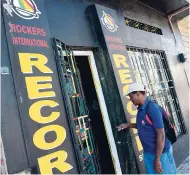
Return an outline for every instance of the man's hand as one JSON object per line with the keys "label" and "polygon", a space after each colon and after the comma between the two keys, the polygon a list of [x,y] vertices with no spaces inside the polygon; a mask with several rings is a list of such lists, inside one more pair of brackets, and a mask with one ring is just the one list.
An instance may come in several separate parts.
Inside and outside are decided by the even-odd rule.
{"label": "man's hand", "polygon": [[165,140],[165,133],[164,128],[159,128],[161,129],[156,129],[157,135],[157,143],[156,154],[154,162],[155,171],[158,173],[162,173],[162,169],[160,159],[161,156],[164,148]]}
{"label": "man's hand", "polygon": [[156,172],[159,173],[163,173],[160,160],[155,158],[154,163],[154,167]]}
{"label": "man's hand", "polygon": [[124,129],[126,129],[130,127],[130,123],[122,123],[121,125],[117,127],[118,131],[120,131]]}

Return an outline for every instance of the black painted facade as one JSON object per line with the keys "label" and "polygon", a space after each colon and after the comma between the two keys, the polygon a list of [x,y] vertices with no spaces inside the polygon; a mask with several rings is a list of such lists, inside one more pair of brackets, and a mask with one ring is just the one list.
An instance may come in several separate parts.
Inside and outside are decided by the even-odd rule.
{"label": "black painted facade", "polygon": [[[120,29],[120,37],[122,38],[124,45],[165,51],[174,81],[178,99],[185,122],[187,127],[189,122],[189,105],[187,95],[189,88],[185,73],[184,74],[183,66],[178,61],[176,48],[180,47],[181,52],[183,52],[183,47],[181,37],[176,23],[174,21],[174,28],[177,35],[179,46],[176,45],[166,17],[132,0],[129,0],[125,3],[118,3],[114,1],[84,0],[46,0],[39,6],[44,6],[44,11],[47,16],[47,27],[50,32],[48,39],[57,38],[69,46],[82,47],[92,50],[102,47],[90,19],[91,17],[88,10],[90,5],[95,3],[108,8],[115,10],[118,18],[118,26]],[[15,87],[15,76],[10,63],[12,56],[8,47],[8,39],[5,33],[5,24],[7,21],[2,21],[2,42],[1,40],[2,58],[1,67],[9,67],[9,74],[1,75],[2,79],[1,87],[2,91],[1,101],[2,111],[1,113],[2,135],[5,151],[6,160],[9,173],[16,173],[29,168],[35,167],[35,160],[30,162],[30,156],[27,152],[27,146],[26,139],[24,139],[22,119],[20,116],[23,111],[20,112],[18,94],[16,97],[17,90],[19,86]],[[179,139],[173,146],[176,163],[178,166],[189,154],[189,135],[186,134]],[[125,26],[124,17],[126,17],[158,27],[162,30],[163,35],[157,35]],[[55,78],[58,83],[57,73],[55,73]],[[52,66],[54,61],[51,55]],[[122,104],[121,98],[118,103]],[[69,150],[73,153],[73,148]],[[57,88],[59,92],[59,83]],[[27,25],[31,25],[29,21]],[[98,58],[98,54],[94,53]],[[60,97],[58,101],[62,101]],[[124,115],[124,111],[122,111],[122,115]],[[40,25],[44,27],[43,23]],[[119,97],[119,90],[117,94]],[[96,62],[98,61],[97,57]]]}

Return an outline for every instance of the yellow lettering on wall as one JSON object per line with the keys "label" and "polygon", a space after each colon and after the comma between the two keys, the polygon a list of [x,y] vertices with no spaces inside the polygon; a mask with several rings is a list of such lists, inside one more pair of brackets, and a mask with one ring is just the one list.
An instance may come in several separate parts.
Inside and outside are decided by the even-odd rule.
{"label": "yellow lettering on wall", "polygon": [[[65,151],[61,150],[62,151],[58,151],[42,157],[38,158],[38,162],[41,175],[42,174],[53,174],[53,168],[55,168],[62,172],[63,173],[68,171],[73,168],[70,164],[66,163],[65,161],[67,158],[67,153]],[[55,160],[54,162],[50,161],[54,159]]]}
{"label": "yellow lettering on wall", "polygon": [[131,72],[127,69],[121,69],[123,70],[118,70],[118,71],[120,78],[122,84],[126,84],[127,83],[128,84],[133,82],[131,78],[131,75],[128,73]]}
{"label": "yellow lettering on wall", "polygon": [[48,116],[43,117],[41,114],[41,111],[42,107],[48,106],[49,107],[53,108],[59,105],[57,102],[50,100],[41,100],[43,101],[38,101],[32,104],[30,108],[29,109],[29,115],[31,119],[39,123],[43,123],[43,124],[52,122],[56,120],[60,115],[60,112],[53,112]]}
{"label": "yellow lettering on wall", "polygon": [[[127,93],[128,89],[130,85],[131,84],[128,84],[124,86],[123,89],[123,94]],[[126,96],[127,99],[130,99],[129,96]]]}
{"label": "yellow lettering on wall", "polygon": [[139,138],[139,136],[136,136],[135,138],[136,140],[138,151],[142,151],[143,149],[141,142]]}
{"label": "yellow lettering on wall", "polygon": [[128,84],[124,86],[123,89],[123,94],[127,93],[128,89],[130,85],[131,84]]}
{"label": "yellow lettering on wall", "polygon": [[[43,73],[53,73],[51,69],[46,66],[46,64],[48,61],[47,57],[41,54],[31,53],[18,53],[19,58],[20,62],[21,70],[23,73],[33,73],[33,66],[34,66]],[[35,60],[32,60],[33,59]]]}
{"label": "yellow lettering on wall", "polygon": [[[48,76],[38,76],[34,77],[25,77],[26,84],[28,93],[28,97],[31,99],[36,99],[49,97],[53,97],[55,96],[55,92],[53,91],[47,91],[39,92],[39,90],[46,89],[50,89],[52,88],[52,84],[48,83],[44,83],[45,82],[51,82],[52,80],[52,78]],[[40,84],[38,83],[41,82]],[[42,83],[43,82],[43,85]]]}
{"label": "yellow lettering on wall", "polygon": [[[122,93],[125,94],[127,92],[130,85],[133,81],[130,72],[129,65],[127,63],[127,59],[124,55],[118,54],[113,54],[113,58],[115,63],[116,68],[121,69],[117,71],[119,72],[118,73],[120,78],[121,85],[122,84],[124,85],[122,89]],[[127,102],[127,106],[126,107],[127,111],[130,115],[131,117],[137,114],[137,109],[134,109],[133,107],[133,103],[128,99],[130,99],[127,95],[127,98],[125,102]],[[135,136],[136,144],[137,144],[137,148],[139,152],[143,150],[143,148],[139,138],[139,136]],[[130,120],[131,123],[136,123],[136,117],[135,117],[131,119]],[[133,129],[133,135],[137,134],[137,129]],[[144,160],[141,158],[140,156],[140,160]],[[128,118],[130,118],[129,116]]]}
{"label": "yellow lettering on wall", "polygon": [[[131,119],[130,118],[131,123],[136,123],[136,117],[135,117]],[[137,129],[135,129],[133,128],[132,130],[134,134],[137,134]]]}
{"label": "yellow lettering on wall", "polygon": [[[64,141],[66,137],[66,131],[62,126],[58,125],[47,125],[49,126],[45,126],[36,131],[33,137],[33,141],[35,146],[40,149],[45,150],[47,150],[55,148],[61,145]],[[45,134],[49,132],[53,132],[52,131],[56,133],[56,140],[52,142],[49,143],[45,141]]]}
{"label": "yellow lettering on wall", "polygon": [[127,111],[132,115],[136,115],[137,113],[137,109],[133,109],[133,104],[130,100],[127,104]]}
{"label": "yellow lettering on wall", "polygon": [[126,61],[126,57],[123,55],[117,54],[113,54],[113,59],[114,57],[115,64],[117,68],[121,68],[121,64],[123,67],[129,67]]}

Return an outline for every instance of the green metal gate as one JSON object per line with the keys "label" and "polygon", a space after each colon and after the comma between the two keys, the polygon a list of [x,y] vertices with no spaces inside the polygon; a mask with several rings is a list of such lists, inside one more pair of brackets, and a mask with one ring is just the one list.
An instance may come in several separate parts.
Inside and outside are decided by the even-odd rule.
{"label": "green metal gate", "polygon": [[74,146],[77,158],[79,168],[79,172],[85,174],[101,174],[100,166],[99,163],[98,152],[93,136],[90,121],[88,109],[85,102],[85,98],[81,82],[80,73],[76,65],[75,58],[73,52],[71,48],[60,41],[56,39],[53,39],[53,43],[55,54],[57,68],[63,96],[65,106],[70,127],[71,132],[73,139]]}

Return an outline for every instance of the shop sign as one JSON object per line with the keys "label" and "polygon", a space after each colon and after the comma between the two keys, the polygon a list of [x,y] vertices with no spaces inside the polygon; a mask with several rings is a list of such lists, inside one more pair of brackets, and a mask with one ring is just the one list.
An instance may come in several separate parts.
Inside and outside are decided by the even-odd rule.
{"label": "shop sign", "polygon": [[[70,134],[59,83],[55,61],[51,44],[49,28],[45,11],[43,0],[38,1],[28,0],[7,0],[3,2],[3,10],[4,20],[9,51],[15,86],[24,138],[30,167],[34,167],[37,166],[40,174],[71,173],[78,174],[73,146],[71,141],[72,139]],[[3,72],[7,72],[4,68]]]}

